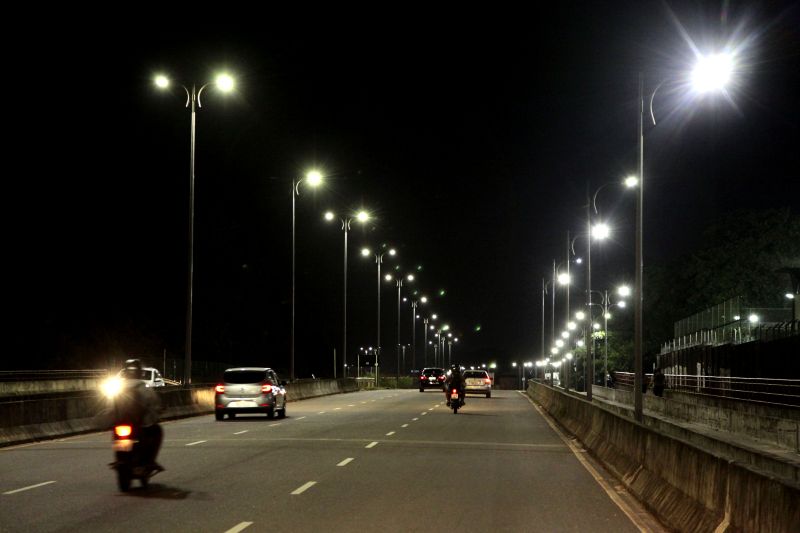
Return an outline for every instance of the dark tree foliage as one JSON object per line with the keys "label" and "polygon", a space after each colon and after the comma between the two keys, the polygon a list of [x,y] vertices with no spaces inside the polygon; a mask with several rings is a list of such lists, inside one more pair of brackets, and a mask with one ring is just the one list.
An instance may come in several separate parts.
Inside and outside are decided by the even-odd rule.
{"label": "dark tree foliage", "polygon": [[745,304],[754,307],[785,307],[784,295],[791,287],[789,275],[778,271],[784,268],[800,266],[800,217],[788,209],[755,211],[751,210],[735,212],[721,219],[703,232],[703,247],[686,256],[681,257],[668,264],[651,265],[645,272],[645,351],[650,354],[658,351],[660,343],[672,338],[674,322],[734,297],[741,296]]}

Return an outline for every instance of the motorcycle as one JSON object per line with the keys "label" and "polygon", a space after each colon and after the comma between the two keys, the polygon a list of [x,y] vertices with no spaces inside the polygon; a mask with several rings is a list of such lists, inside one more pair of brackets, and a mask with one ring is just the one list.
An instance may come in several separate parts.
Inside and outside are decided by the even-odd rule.
{"label": "motorcycle", "polygon": [[115,455],[115,461],[109,464],[111,468],[116,470],[119,490],[123,492],[130,490],[132,480],[137,479],[143,488],[148,488],[149,479],[162,470],[145,461],[151,452],[151,440],[142,434],[143,429],[128,423],[118,423],[114,425],[112,437],[112,449]]}
{"label": "motorcycle", "polygon": [[453,414],[457,414],[459,408],[463,406],[463,401],[459,392],[457,388],[452,388],[450,394],[450,406],[453,410]]}
{"label": "motorcycle", "polygon": [[108,465],[116,471],[119,490],[123,492],[130,490],[131,484],[134,479],[138,480],[143,488],[147,488],[151,477],[163,469],[152,461],[162,437],[161,428],[157,424],[146,428],[133,422],[124,407],[120,408],[120,403],[124,406],[125,403],[122,380],[115,377],[109,379],[100,386],[109,403],[107,411],[112,427],[112,449],[116,460]]}

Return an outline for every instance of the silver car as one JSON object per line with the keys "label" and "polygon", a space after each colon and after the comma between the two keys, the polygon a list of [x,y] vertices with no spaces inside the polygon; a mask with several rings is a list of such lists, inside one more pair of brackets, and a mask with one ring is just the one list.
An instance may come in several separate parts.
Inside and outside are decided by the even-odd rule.
{"label": "silver car", "polygon": [[489,398],[491,397],[491,392],[492,382],[491,378],[486,370],[472,369],[464,371],[463,375],[465,382],[465,394],[482,394]]}
{"label": "silver car", "polygon": [[225,413],[230,420],[238,414],[257,413],[266,414],[268,418],[273,418],[276,412],[282,419],[286,414],[286,398],[285,381],[279,381],[277,374],[271,368],[259,367],[228,368],[224,373],[223,382],[215,387],[215,416],[218,421],[223,420]]}

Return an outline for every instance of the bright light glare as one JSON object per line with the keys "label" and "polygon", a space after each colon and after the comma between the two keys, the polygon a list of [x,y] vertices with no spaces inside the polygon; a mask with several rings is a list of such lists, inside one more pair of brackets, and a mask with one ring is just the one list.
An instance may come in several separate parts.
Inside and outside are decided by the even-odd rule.
{"label": "bright light glare", "polygon": [[795,295],[791,293],[786,293],[785,296],[786,298],[791,299],[789,300],[795,299]]}
{"label": "bright light glare", "polygon": [[311,171],[306,174],[306,179],[309,185],[313,187],[319,186],[321,183],[323,178],[321,172],[314,170]]}
{"label": "bright light glare", "polygon": [[626,303],[625,301],[621,301],[616,304],[621,308],[625,308],[626,307]]}
{"label": "bright light glare", "polygon": [[571,280],[571,276],[569,274],[565,273],[560,273],[557,278],[558,282],[562,285],[566,285],[570,284]]}
{"label": "bright light glare", "polygon": [[166,89],[169,85],[170,84],[169,80],[166,76],[162,75],[157,75],[154,80],[154,82],[158,88],[162,89]]}
{"label": "bright light glare", "polygon": [[427,297],[424,296],[420,298],[421,303],[427,303],[428,300]]}
{"label": "bright light glare", "polygon": [[413,274],[410,274],[405,278],[409,281],[414,281],[415,278]]}
{"label": "bright light glare", "polygon": [[330,221],[332,221],[334,218],[334,213],[330,211],[329,211],[324,214],[324,216],[325,220]]}
{"label": "bright light glare", "polygon": [[395,256],[397,252],[395,252],[397,251],[393,248],[388,251],[388,252],[390,256]]}
{"label": "bright light glare", "polygon": [[604,318],[607,320],[612,318],[612,317],[611,313],[605,313]]}
{"label": "bright light glare", "polygon": [[749,322],[754,324],[758,322],[759,320],[759,319],[758,315],[754,314],[750,314],[748,318]]}
{"label": "bright light glare", "polygon": [[577,328],[577,324],[576,323],[571,321],[572,322],[569,322],[567,326],[569,330],[574,330]]}
{"label": "bright light glare", "polygon": [[583,347],[585,344],[586,343],[582,340],[580,340],[575,344],[579,347]]}
{"label": "bright light glare", "polygon": [[578,264],[582,264],[582,258],[578,257],[577,259],[576,257],[576,263]]}
{"label": "bright light glare", "polygon": [[703,93],[722,90],[730,80],[734,66],[734,62],[731,55],[722,53],[699,57],[692,73],[692,85],[695,91]]}
{"label": "bright light glare", "polygon": [[624,285],[619,287],[617,292],[619,296],[626,297],[630,295],[631,291],[630,287]]}
{"label": "bright light glare", "polygon": [[434,320],[436,320],[438,317],[438,315],[436,314],[432,314],[431,318]]}
{"label": "bright light glare", "polygon": [[367,212],[362,210],[358,212],[356,216],[357,220],[363,223],[364,222],[368,221],[370,218],[369,214]]}
{"label": "bright light glare", "polygon": [[551,347],[551,353],[553,354],[557,354],[558,352],[558,348],[553,347],[552,349]]}
{"label": "bright light glare", "polygon": [[602,240],[608,237],[610,233],[610,230],[607,224],[603,223],[600,223],[595,225],[592,229],[592,235],[595,239]]}
{"label": "bright light glare", "polygon": [[564,346],[564,344],[563,340],[559,339],[558,338],[555,342],[555,345],[560,348]]}
{"label": "bright light glare", "polygon": [[600,330],[601,328],[600,324],[598,323],[594,323],[592,326],[594,330]]}
{"label": "bright light glare", "polygon": [[386,274],[384,277],[385,280],[387,281],[391,281],[393,278],[391,274]]}
{"label": "bright light glare", "polygon": [[580,321],[585,319],[585,313],[582,311],[578,311],[575,315],[576,319]]}
{"label": "bright light glare", "polygon": [[569,353],[565,354],[566,359],[570,360],[574,357],[573,356],[572,352],[567,352]]}
{"label": "bright light glare", "polygon": [[100,387],[103,394],[108,398],[112,398],[118,395],[122,389],[122,379],[118,377],[110,377],[101,383]]}
{"label": "bright light glare", "polygon": [[637,186],[638,184],[638,177],[634,176],[628,176],[624,181],[625,186],[629,188],[633,188]]}
{"label": "bright light glare", "polygon": [[516,362],[512,362],[512,367],[516,367],[517,365],[517,363]]}
{"label": "bright light glare", "polygon": [[564,339],[567,339],[569,337],[569,333],[568,331],[564,331],[561,333],[561,337]]}
{"label": "bright light glare", "polygon": [[371,252],[369,248],[363,248],[361,251],[361,255],[365,257],[369,256]]}
{"label": "bright light glare", "polygon": [[217,76],[215,82],[217,86],[221,91],[226,92],[230,92],[234,87],[234,82],[233,78],[229,75],[224,73]]}

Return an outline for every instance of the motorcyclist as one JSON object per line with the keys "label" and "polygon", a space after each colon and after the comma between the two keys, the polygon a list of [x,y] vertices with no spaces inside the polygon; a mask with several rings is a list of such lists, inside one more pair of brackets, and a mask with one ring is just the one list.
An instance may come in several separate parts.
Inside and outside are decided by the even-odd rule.
{"label": "motorcyclist", "polygon": [[165,470],[156,460],[163,438],[163,431],[159,424],[161,404],[158,394],[150,388],[145,385],[143,368],[140,359],[130,359],[125,362],[125,366],[120,375],[123,379],[123,388],[115,403],[115,415],[120,420],[129,421],[140,430],[140,438],[146,451],[143,461],[146,466],[155,470]]}
{"label": "motorcyclist", "polygon": [[453,364],[448,372],[444,387],[444,391],[448,408],[450,405],[450,391],[454,388],[458,389],[461,406],[465,404],[465,381],[459,365]]}

